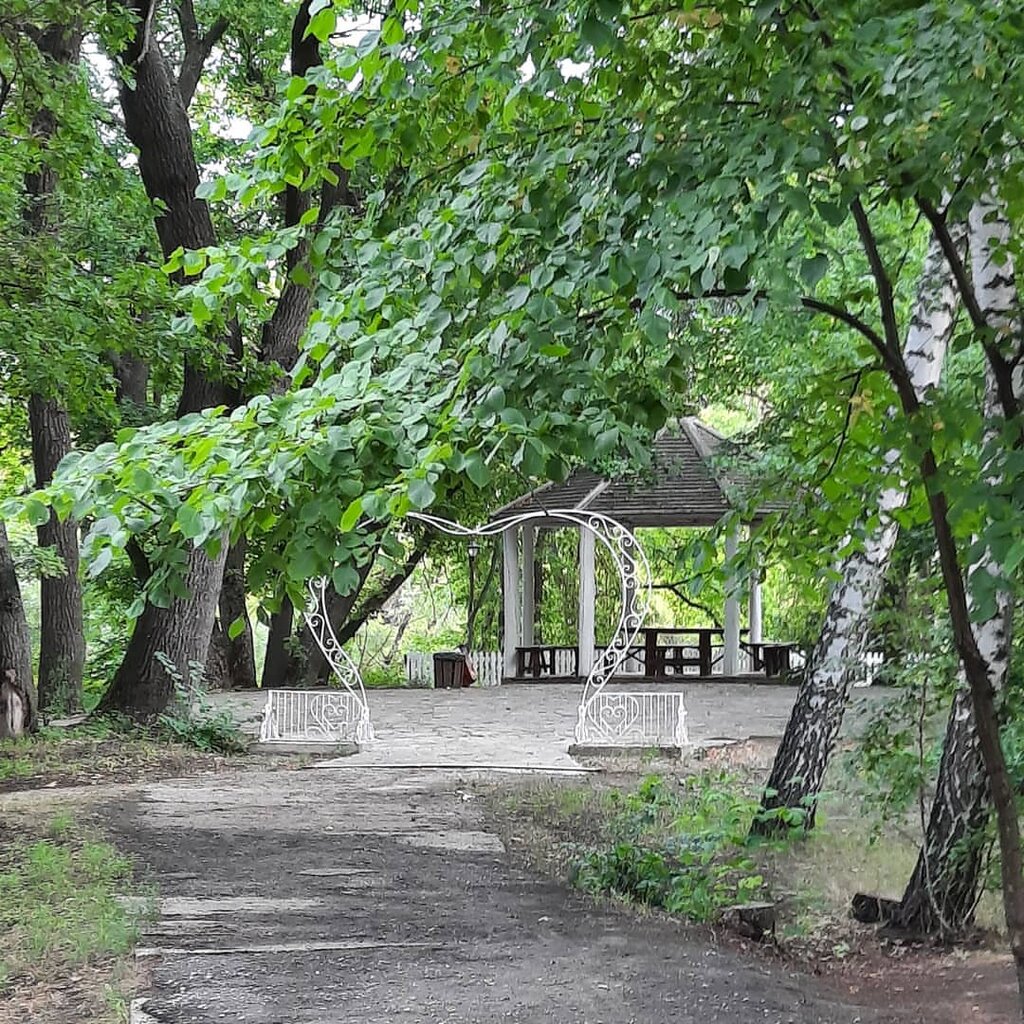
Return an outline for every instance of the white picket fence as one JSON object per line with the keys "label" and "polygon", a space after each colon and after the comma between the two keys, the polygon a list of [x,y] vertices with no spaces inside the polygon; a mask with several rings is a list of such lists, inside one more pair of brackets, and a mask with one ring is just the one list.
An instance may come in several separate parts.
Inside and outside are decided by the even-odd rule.
{"label": "white picket fence", "polygon": [[857,673],[855,677],[854,686],[863,687],[872,685],[879,670],[884,663],[884,656],[882,652],[874,651],[865,653],[862,662],[862,672]]}
{"label": "white picket fence", "polygon": [[[499,686],[502,680],[502,657],[499,652],[489,651],[469,652],[468,657],[476,673],[475,685],[484,687]],[[429,687],[433,685],[433,657],[432,653],[408,652],[405,656],[405,665],[407,684],[412,687]]]}

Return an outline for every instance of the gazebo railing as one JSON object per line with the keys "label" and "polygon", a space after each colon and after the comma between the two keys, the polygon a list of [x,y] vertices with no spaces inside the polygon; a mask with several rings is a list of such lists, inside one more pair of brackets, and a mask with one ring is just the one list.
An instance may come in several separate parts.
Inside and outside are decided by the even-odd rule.
{"label": "gazebo railing", "polygon": [[[530,662],[528,671],[518,670],[516,678],[531,679],[571,679],[579,676],[575,647],[548,645],[552,658],[540,663]],[[501,681],[501,654],[497,651],[474,651],[469,655],[477,672],[476,686],[497,686]],[[431,686],[433,669],[431,655],[417,652],[405,654],[406,682],[411,686]],[[647,676],[643,646],[633,646],[629,651],[618,670],[616,676],[642,678]],[[756,674],[751,653],[741,649],[739,663],[739,674]],[[695,665],[679,670],[667,670],[660,678],[684,678],[698,676],[699,672]],[[712,676],[723,675],[722,647],[718,646],[712,661]],[[593,657],[598,658],[606,648],[596,645]],[[690,653],[696,653],[696,647]]]}

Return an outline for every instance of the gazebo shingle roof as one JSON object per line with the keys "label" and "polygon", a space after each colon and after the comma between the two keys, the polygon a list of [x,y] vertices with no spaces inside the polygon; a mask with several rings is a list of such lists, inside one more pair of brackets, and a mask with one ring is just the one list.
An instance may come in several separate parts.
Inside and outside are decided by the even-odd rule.
{"label": "gazebo shingle roof", "polygon": [[[739,452],[736,445],[695,418],[687,417],[662,430],[655,439],[652,465],[643,475],[607,480],[590,470],[576,469],[564,482],[546,484],[506,505],[497,513],[498,517],[533,510],[563,508],[584,509],[603,513],[632,527],[712,526],[735,507],[730,497],[743,488],[743,479],[733,472],[727,473],[714,463],[715,456]],[[755,521],[772,509],[766,506],[756,510]]]}

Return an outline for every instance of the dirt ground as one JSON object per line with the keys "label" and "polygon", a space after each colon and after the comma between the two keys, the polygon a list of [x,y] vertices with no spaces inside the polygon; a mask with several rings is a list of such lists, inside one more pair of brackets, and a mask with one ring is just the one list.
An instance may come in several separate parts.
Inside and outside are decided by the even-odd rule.
{"label": "dirt ground", "polygon": [[151,785],[97,809],[119,846],[137,856],[159,886],[163,913],[138,952],[153,979],[144,1011],[160,1024],[400,1022],[404,1024],[471,1024],[500,1021],[576,1024],[773,1022],[798,1024],[936,1020],[934,1013],[896,1014],[849,993],[848,987],[720,946],[665,919],[636,917],[591,903],[563,886],[513,865],[496,835],[483,830],[479,777],[433,772],[370,770],[358,773],[300,770],[270,773],[250,772]]}
{"label": "dirt ground", "polygon": [[[168,764],[144,781],[118,769],[108,774],[114,784],[38,789],[56,778],[19,779],[21,792],[0,793],[0,820],[68,804],[93,820],[159,890],[159,911],[136,951],[141,1003],[132,1018],[140,1024],[365,1024],[481,1024],[491,1022],[582,1024],[813,1024],[1002,1024],[1014,1019],[1013,975],[1000,955],[907,951],[907,955],[790,958],[660,917],[596,904],[517,856],[515,842],[487,810],[487,796],[523,784],[510,765],[528,766],[544,777],[582,769],[564,753],[573,704],[559,693],[547,700],[527,687],[465,699],[427,692],[375,701],[378,741],[371,750],[326,768],[299,767],[294,760],[253,758],[185,768],[208,773],[160,781]],[[706,763],[732,762],[746,750],[755,763],[767,757],[792,696],[764,689],[751,693],[695,693],[688,700],[693,731],[702,741],[726,735],[740,746],[710,746]],[[638,762],[613,768],[634,778],[652,766]],[[238,701],[239,720],[252,719],[253,701]],[[475,771],[482,761],[505,772]]]}

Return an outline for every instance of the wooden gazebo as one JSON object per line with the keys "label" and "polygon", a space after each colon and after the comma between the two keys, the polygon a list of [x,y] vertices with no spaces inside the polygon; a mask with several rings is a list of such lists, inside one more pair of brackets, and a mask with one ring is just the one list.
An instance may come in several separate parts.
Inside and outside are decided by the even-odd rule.
{"label": "wooden gazebo", "polygon": [[[733,443],[695,418],[685,418],[660,432],[655,440],[651,467],[641,477],[606,479],[586,469],[575,470],[564,482],[547,484],[499,509],[493,519],[539,510],[570,509],[603,513],[632,530],[647,527],[713,527],[732,511],[742,480],[722,469],[715,457],[737,451]],[[509,527],[503,534],[503,675],[506,680],[586,677],[595,658],[595,539],[591,530],[579,529],[579,608],[577,648],[558,648],[535,644],[534,557],[537,525],[529,523]],[[788,666],[788,644],[765,644],[762,635],[761,582],[752,573],[744,603],[738,581],[727,582],[722,628],[680,629],[649,624],[631,661],[634,675],[655,679],[710,676],[735,677],[743,674],[776,675]],[[725,554],[730,560],[738,550],[738,527],[725,536]],[[770,509],[761,507],[746,520],[754,526]],[[747,627],[741,626],[741,603],[747,606]],[[720,638],[720,658],[712,655]]]}

